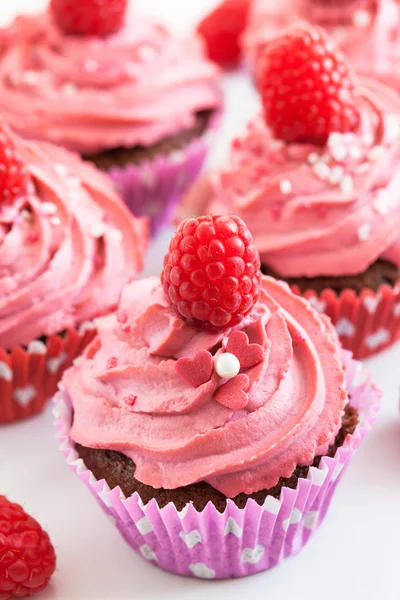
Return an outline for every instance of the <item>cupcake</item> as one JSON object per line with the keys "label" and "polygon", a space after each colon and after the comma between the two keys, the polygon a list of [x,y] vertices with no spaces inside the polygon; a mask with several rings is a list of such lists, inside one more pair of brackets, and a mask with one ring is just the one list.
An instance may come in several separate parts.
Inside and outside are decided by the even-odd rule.
{"label": "cupcake", "polygon": [[400,90],[400,54],[399,50],[400,8],[398,0],[282,0],[278,3],[272,3],[268,0],[252,0],[252,7],[246,31],[243,38],[244,51],[254,68],[266,42],[300,20],[324,27],[345,53],[353,66],[361,75],[375,78]]}
{"label": "cupcake", "polygon": [[323,520],[334,491],[352,455],[372,425],[381,396],[368,378],[360,389],[353,383],[356,366],[349,354],[340,350],[334,327],[285,284],[259,274],[260,260],[249,230],[239,217],[208,216],[183,222],[172,239],[161,277],[134,282],[124,289],[118,311],[96,321],[98,335],[85,352],[82,360],[64,375],[62,388],[55,398],[58,434],[67,462],[90,489],[106,513],[114,517],[119,530],[131,546],[148,561],[173,573],[210,579],[240,577],[268,569],[300,550]]}
{"label": "cupcake", "polygon": [[212,133],[215,129],[221,102],[217,68],[205,58],[202,42],[195,36],[180,39],[158,24],[136,15],[125,19],[126,0],[113,0],[107,3],[96,0],[53,0],[46,11],[38,16],[20,16],[2,33],[0,47],[0,111],[15,131],[29,139],[40,139],[66,147],[110,174],[127,205],[136,216],[151,216],[153,234],[169,220],[173,206],[184,189],[198,174],[204,161]]}
{"label": "cupcake", "polygon": [[364,79],[358,83],[352,76],[341,54],[330,46],[330,42],[322,30],[298,27],[270,42],[260,63],[260,87],[265,113],[251,122],[242,138],[234,140],[228,165],[193,189],[184,201],[183,214],[200,214],[205,211],[221,214],[237,214],[247,222],[253,233],[261,258],[263,272],[287,281],[295,292],[305,295],[319,311],[326,313],[334,323],[344,347],[352,351],[356,358],[364,358],[392,344],[400,335],[400,263],[399,240],[400,214],[400,172],[398,168],[400,144],[400,100],[396,93],[377,81]]}
{"label": "cupcake", "polygon": [[61,374],[94,336],[93,318],[106,314],[116,307],[123,287],[134,278],[142,265],[146,239],[146,226],[142,221],[134,219],[128,210],[115,194],[111,183],[107,177],[65,150],[45,142],[27,142],[13,136],[5,125],[1,123],[0,130],[0,424],[34,415],[42,410],[47,399],[55,393]]}

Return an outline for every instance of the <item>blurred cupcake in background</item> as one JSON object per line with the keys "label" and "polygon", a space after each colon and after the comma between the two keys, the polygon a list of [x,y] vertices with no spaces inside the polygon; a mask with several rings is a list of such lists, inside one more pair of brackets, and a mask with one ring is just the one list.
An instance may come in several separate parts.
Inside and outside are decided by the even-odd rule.
{"label": "blurred cupcake in background", "polygon": [[254,70],[259,57],[266,42],[297,22],[302,20],[324,27],[335,42],[346,54],[350,62],[359,74],[377,79],[400,90],[400,3],[396,0],[282,0],[276,3],[265,0],[253,0],[243,41],[244,51]]}
{"label": "blurred cupcake in background", "polygon": [[130,281],[134,279],[142,264],[147,238],[147,225],[141,220],[136,220],[115,193],[111,181],[91,165],[63,149],[45,142],[29,142],[15,137],[2,122],[0,130],[0,424],[28,417],[40,412],[47,401],[55,392],[62,373],[95,335],[92,318],[109,313],[118,304],[121,290]]}
{"label": "blurred cupcake in background", "polygon": [[81,361],[64,374],[62,390],[55,397],[58,434],[67,462],[114,521],[127,542],[148,562],[174,573],[208,579],[241,577],[267,570],[300,551],[325,518],[334,492],[352,457],[373,424],[381,395],[368,376],[361,387],[354,382],[359,366],[340,347],[333,325],[281,282],[260,275],[260,259],[250,232],[240,218],[214,215],[184,220],[171,240],[161,276],[137,281],[125,287],[117,312],[96,321],[98,336],[88,347]]}
{"label": "blurred cupcake in background", "polygon": [[305,26],[294,29],[268,43],[260,62],[259,84],[265,113],[250,123],[243,137],[233,141],[230,160],[224,168],[198,183],[186,197],[181,210],[181,217],[210,211],[219,214],[237,214],[250,225],[259,251],[264,272],[285,280],[297,292],[310,299],[314,306],[331,317],[345,348],[351,349],[357,358],[365,357],[392,344],[400,335],[400,169],[400,99],[395,92],[377,81],[364,79],[359,82],[353,77],[342,54],[334,48],[323,30]]}
{"label": "blurred cupcake in background", "polygon": [[217,68],[205,58],[202,41],[195,36],[180,38],[158,24],[136,15],[127,16],[127,0],[52,0],[45,13],[35,16],[20,16],[6,29],[2,31],[0,65],[0,111],[12,127],[25,138],[49,141],[81,154],[86,159],[111,175],[127,205],[136,216],[150,215],[153,234],[169,220],[174,204],[187,185],[192,182],[201,168],[222,107]]}

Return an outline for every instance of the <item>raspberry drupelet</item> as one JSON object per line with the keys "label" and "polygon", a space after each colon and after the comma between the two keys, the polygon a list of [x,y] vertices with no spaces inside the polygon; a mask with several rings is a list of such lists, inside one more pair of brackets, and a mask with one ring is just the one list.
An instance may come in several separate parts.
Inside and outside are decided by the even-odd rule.
{"label": "raspberry drupelet", "polygon": [[178,315],[192,326],[199,329],[218,330],[235,326],[251,311],[259,296],[261,276],[260,271],[260,258],[252,237],[245,223],[237,216],[211,216],[187,219],[180,224],[170,243],[169,250],[165,256],[161,279],[166,296]]}

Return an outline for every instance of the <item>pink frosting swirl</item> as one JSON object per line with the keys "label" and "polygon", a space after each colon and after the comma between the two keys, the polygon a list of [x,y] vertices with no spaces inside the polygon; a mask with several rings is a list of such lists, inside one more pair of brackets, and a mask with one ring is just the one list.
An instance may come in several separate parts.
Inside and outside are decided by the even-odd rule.
{"label": "pink frosting swirl", "polygon": [[378,78],[382,82],[400,89],[400,46],[399,42],[400,30],[400,6],[397,0],[347,0],[328,2],[317,0],[282,0],[278,3],[274,3],[269,0],[253,0],[252,8],[247,29],[243,38],[244,49],[251,62],[255,64],[266,41],[303,19],[326,28],[333,39],[347,55],[354,68],[363,76]]}
{"label": "pink frosting swirl", "polygon": [[291,277],[337,276],[361,273],[380,257],[400,265],[400,171],[398,164],[400,153],[400,100],[396,93],[377,82],[364,80],[362,89],[361,122],[359,130],[353,134],[332,134],[324,148],[305,144],[287,144],[275,138],[261,117],[249,125],[244,137],[233,142],[229,165],[210,179],[212,184],[204,199],[195,188],[185,203],[196,213],[236,214],[244,220],[253,234],[263,262],[281,275]]}
{"label": "pink frosting swirl", "polygon": [[197,111],[217,109],[221,103],[217,68],[205,59],[201,42],[194,35],[184,40],[173,37],[165,28],[135,16],[118,34],[104,39],[65,35],[52,21],[48,13],[34,17],[20,17],[1,35],[0,88],[0,111],[12,127],[25,137],[50,141],[84,154],[94,153],[117,147],[150,146],[164,138],[189,129],[194,125]]}
{"label": "pink frosting swirl", "polygon": [[181,378],[176,369],[176,361],[181,357],[193,357],[201,350],[219,354],[228,342],[232,331],[217,334],[195,331],[178,318],[166,302],[158,278],[134,282],[123,291],[119,312],[97,320],[98,337],[87,350],[81,364],[68,371],[63,380],[74,406],[74,421],[70,435],[75,442],[94,448],[112,449],[123,453],[136,462],[136,479],[155,488],[171,489],[204,480],[230,498],[241,492],[250,493],[276,485],[280,477],[290,476],[297,464],[310,465],[316,454],[326,451],[338,431],[347,397],[336,335],[328,320],[320,316],[302,299],[292,294],[287,286],[264,276],[259,302],[252,313],[240,326],[252,342],[264,347],[264,357],[260,363],[241,371],[249,377],[248,402],[246,408],[235,411],[215,401],[215,393],[222,382],[215,372],[208,381],[195,388]]}
{"label": "pink frosting swirl", "polygon": [[122,288],[134,278],[142,263],[146,240],[146,227],[144,223],[133,218],[128,210],[115,194],[110,181],[90,165],[64,150],[44,142],[37,143],[14,140],[32,178],[29,193],[10,204],[0,203],[0,346],[8,348],[27,343],[41,336],[54,334],[108,312],[117,305]]}

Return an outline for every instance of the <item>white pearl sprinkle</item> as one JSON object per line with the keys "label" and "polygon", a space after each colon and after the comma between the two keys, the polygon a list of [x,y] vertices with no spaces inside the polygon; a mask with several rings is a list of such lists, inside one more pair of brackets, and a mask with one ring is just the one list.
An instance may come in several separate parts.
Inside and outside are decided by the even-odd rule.
{"label": "white pearl sprinkle", "polygon": [[64,176],[68,173],[68,169],[67,168],[64,164],[60,163],[56,163],[54,166],[54,169],[59,175]]}
{"label": "white pearl sprinkle", "polygon": [[349,149],[349,153],[350,157],[354,160],[358,160],[361,158],[362,154],[361,149],[357,146],[351,146]]}
{"label": "white pearl sprinkle", "polygon": [[50,220],[52,225],[55,226],[59,226],[61,223],[61,219],[59,217],[53,216]]}
{"label": "white pearl sprinkle", "polygon": [[215,359],[214,364],[214,368],[216,372],[221,378],[226,379],[231,379],[235,377],[239,374],[240,370],[240,363],[237,357],[230,353],[225,353],[218,355]]}
{"label": "white pearl sprinkle", "polygon": [[66,82],[62,87],[62,92],[64,96],[70,97],[75,96],[77,92],[77,88],[75,84],[71,82]]}
{"label": "white pearl sprinkle", "polygon": [[322,162],[318,162],[314,165],[313,166],[313,170],[319,179],[324,180],[328,179],[330,174],[330,167],[326,164]]}
{"label": "white pearl sprinkle", "polygon": [[350,174],[346,174],[342,179],[340,183],[341,191],[345,194],[347,195],[352,193],[353,191],[353,180],[351,175]]}
{"label": "white pearl sprinkle", "polygon": [[314,165],[318,162],[320,157],[319,156],[317,153],[313,152],[308,155],[307,159],[309,163],[309,164]]}
{"label": "white pearl sprinkle", "polygon": [[361,226],[360,226],[358,230],[358,237],[360,241],[367,241],[370,237],[372,229],[372,226],[369,224],[365,224]]}
{"label": "white pearl sprinkle", "polygon": [[342,145],[343,143],[343,139],[344,139],[342,134],[337,132],[334,132],[329,135],[327,143],[328,147],[330,148],[334,147],[338,145]]}
{"label": "white pearl sprinkle", "polygon": [[334,159],[338,162],[343,162],[346,158],[348,154],[348,150],[344,144],[339,144],[331,146],[330,151],[331,154]]}
{"label": "white pearl sprinkle", "polygon": [[43,203],[41,206],[41,207],[43,214],[50,215],[54,215],[57,211],[57,207],[54,203],[48,202],[43,202]]}
{"label": "white pearl sprinkle", "polygon": [[291,193],[292,191],[292,184],[289,180],[285,179],[280,182],[280,190],[282,194],[286,195]]}
{"label": "white pearl sprinkle", "polygon": [[372,161],[376,161],[382,154],[383,153],[383,149],[382,146],[376,145],[378,146],[375,146],[369,151],[367,156],[368,160]]}
{"label": "white pearl sprinkle", "polygon": [[364,29],[370,26],[371,22],[371,15],[367,10],[359,9],[354,12],[353,18],[353,22],[355,26],[361,29]]}
{"label": "white pearl sprinkle", "polygon": [[36,85],[38,81],[38,75],[36,72],[31,70],[26,70],[22,75],[22,79],[25,84],[30,85]]}
{"label": "white pearl sprinkle", "polygon": [[335,165],[331,170],[331,172],[329,176],[329,183],[333,185],[335,185],[339,183],[342,179],[344,175],[344,170],[342,166],[338,165]]}
{"label": "white pearl sprinkle", "polygon": [[92,224],[90,228],[90,235],[95,238],[99,238],[103,236],[105,232],[105,226],[102,222],[99,222]]}

